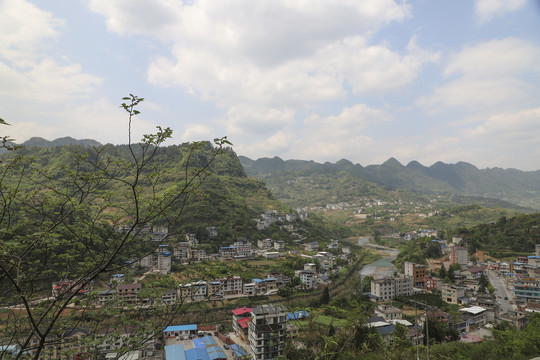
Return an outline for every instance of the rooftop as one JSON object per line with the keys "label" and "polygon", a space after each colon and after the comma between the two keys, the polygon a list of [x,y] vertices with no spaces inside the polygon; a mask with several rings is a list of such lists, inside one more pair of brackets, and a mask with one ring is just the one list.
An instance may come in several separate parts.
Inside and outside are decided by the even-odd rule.
{"label": "rooftop", "polygon": [[196,331],[197,329],[197,325],[195,324],[189,324],[187,325],[181,325],[173,326],[169,326],[162,331],[164,332],[183,331]]}

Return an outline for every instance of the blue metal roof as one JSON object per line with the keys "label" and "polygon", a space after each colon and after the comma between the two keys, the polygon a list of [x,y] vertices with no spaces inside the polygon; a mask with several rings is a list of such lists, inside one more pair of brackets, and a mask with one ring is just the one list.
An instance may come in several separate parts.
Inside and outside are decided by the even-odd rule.
{"label": "blue metal roof", "polygon": [[305,317],[309,317],[309,315],[307,311],[303,310],[304,311],[297,311],[293,313],[289,312],[288,311],[287,316],[288,320],[299,319]]}
{"label": "blue metal roof", "polygon": [[223,350],[218,346],[216,345],[208,347],[206,349],[207,354],[210,359],[210,360],[223,359],[227,359],[227,357]]}
{"label": "blue metal roof", "polygon": [[185,356],[186,360],[211,360],[208,355],[205,349],[199,348],[193,348],[185,351]]}
{"label": "blue metal roof", "polygon": [[247,356],[247,352],[241,347],[237,344],[234,344],[230,346],[231,350],[232,350],[236,357],[240,358],[244,356]]}
{"label": "blue metal roof", "polygon": [[264,281],[262,279],[254,278],[256,279],[252,279],[252,282],[258,283],[262,283]]}
{"label": "blue metal roof", "polygon": [[184,350],[184,346],[181,344],[177,344],[175,345],[169,345],[165,346],[165,350],[166,358],[168,360],[186,360],[186,356]]}
{"label": "blue metal roof", "polygon": [[182,325],[172,326],[168,326],[163,332],[182,331],[196,331],[197,329],[197,325],[195,324],[191,324],[187,325]]}
{"label": "blue metal roof", "polygon": [[205,336],[201,338],[197,338],[193,339],[194,346],[198,348],[204,348],[210,345],[215,345],[216,343],[213,337],[209,336]]}

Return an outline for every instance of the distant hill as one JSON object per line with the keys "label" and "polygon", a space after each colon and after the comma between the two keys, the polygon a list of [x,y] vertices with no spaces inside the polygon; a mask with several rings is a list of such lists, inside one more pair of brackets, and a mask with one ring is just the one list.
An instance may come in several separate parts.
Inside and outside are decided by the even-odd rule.
{"label": "distant hill", "polygon": [[50,147],[70,145],[79,145],[91,147],[102,146],[102,144],[95,140],[91,139],[84,139],[78,140],[71,137],[66,137],[58,138],[54,140],[50,141],[40,137],[33,137],[21,144],[26,147]]}
{"label": "distant hill", "polygon": [[277,157],[254,160],[240,156],[240,161],[249,175],[262,179],[268,183],[267,178],[274,176],[282,176],[287,177],[287,173],[300,172],[307,174],[315,171],[319,173],[334,174],[345,172],[364,181],[377,184],[391,188],[415,190],[426,193],[450,193],[458,195],[493,198],[503,200],[527,208],[540,209],[540,171],[531,171],[527,172],[514,169],[505,169],[497,168],[479,169],[473,165],[465,162],[459,162],[455,164],[447,164],[439,162],[427,167],[416,161],[411,162],[405,166],[395,159],[391,158],[382,164],[363,167],[359,164],[354,164],[347,160],[341,160],[334,164],[327,162],[323,164],[312,161],[292,160],[285,161]]}
{"label": "distant hill", "polygon": [[[212,251],[217,251],[218,246],[228,245],[242,237],[253,241],[274,236],[291,241],[289,232],[275,223],[263,230],[257,230],[255,219],[259,219],[265,211],[276,210],[283,215],[294,210],[276,199],[268,190],[264,182],[247,175],[236,154],[231,148],[225,148],[215,159],[203,174],[195,180],[194,184],[198,183],[198,179],[204,178],[203,182],[196,185],[196,191],[188,198],[182,197],[171,205],[172,212],[177,211],[182,214],[169,224],[169,234],[195,233],[202,243],[211,246]],[[68,176],[70,169],[79,169],[75,160],[80,157],[75,154],[82,153],[94,162],[98,158],[108,164],[113,163],[120,164],[115,171],[115,177],[130,179],[128,171],[132,162],[131,151],[127,145],[111,145],[99,152],[78,143],[61,146],[50,146],[51,142],[34,137],[28,146],[0,155],[0,162],[7,163],[13,158],[18,156],[32,162],[32,168],[54,180],[61,180]],[[143,204],[154,196],[159,198],[184,186],[185,174],[205,166],[215,150],[211,143],[205,143],[192,152],[190,144],[174,145],[159,148],[143,173],[144,180],[140,181]],[[308,232],[314,241],[331,238],[351,236],[350,230],[336,227],[330,228],[322,221],[298,220],[299,232]],[[1,181],[5,189],[15,186],[20,187],[26,193],[38,192],[50,186],[48,181],[38,181],[25,177],[19,182],[18,171],[9,169]],[[105,189],[112,192],[111,203],[119,208],[129,197],[122,186],[122,182],[107,182],[96,194]],[[218,228],[219,238],[209,238],[207,227],[211,226]],[[86,171],[95,172],[95,167],[82,164]],[[72,185],[72,178],[67,178],[65,184]],[[159,181],[153,182],[155,177],[159,172]],[[141,150],[136,146],[133,151],[137,153]],[[68,143],[75,139],[62,139]],[[189,165],[186,171],[186,163],[189,158]],[[19,216],[19,211],[13,216]]]}

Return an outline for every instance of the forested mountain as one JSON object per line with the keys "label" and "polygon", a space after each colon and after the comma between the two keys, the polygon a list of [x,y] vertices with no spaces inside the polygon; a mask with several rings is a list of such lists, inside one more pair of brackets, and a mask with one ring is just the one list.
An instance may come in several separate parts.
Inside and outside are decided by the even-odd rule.
{"label": "forested mountain", "polygon": [[33,137],[21,144],[26,147],[50,147],[70,145],[80,145],[93,147],[91,146],[101,146],[101,144],[95,140],[89,139],[83,139],[79,140],[69,137],[58,138],[54,140],[50,141],[40,137]]}
{"label": "forested mountain", "polygon": [[292,160],[284,161],[278,157],[253,160],[240,155],[240,160],[248,174],[266,181],[274,177],[288,178],[309,175],[315,173],[331,175],[344,172],[365,182],[369,182],[392,188],[416,190],[427,193],[437,193],[446,192],[460,195],[493,198],[504,200],[527,208],[540,209],[540,171],[533,171],[527,172],[514,169],[505,169],[497,168],[479,169],[473,165],[463,162],[459,162],[455,164],[447,164],[439,162],[427,167],[416,161],[411,162],[405,166],[392,157],[381,165],[371,165],[364,167],[359,164],[354,164],[347,160],[341,160],[336,163],[327,162],[323,164],[312,161]]}
{"label": "forested mountain", "polygon": [[[262,181],[247,176],[236,155],[230,148],[225,148],[210,164],[206,170],[195,178],[195,185],[188,202],[179,201],[173,203],[179,209],[172,209],[181,215],[170,223],[170,231],[182,234],[186,232],[207,233],[206,227],[213,226],[218,227],[222,241],[228,241],[240,235],[244,236],[257,233],[255,219],[267,210],[274,209],[283,214],[291,210],[274,198]],[[97,166],[90,164],[101,163],[100,167],[108,166],[113,169],[115,178],[127,179],[133,176],[129,170],[134,168],[128,145],[108,145],[100,150],[79,145],[67,145],[65,146],[43,147],[27,146],[0,156],[0,161],[8,165],[13,158],[20,157],[20,162],[12,168],[6,170],[2,183],[2,190],[6,195],[9,188],[18,185],[19,191],[28,194],[39,194],[39,191],[56,191],[49,185],[58,182],[65,184],[66,188],[75,187],[78,180],[99,176]],[[191,145],[187,144],[159,148],[149,165],[144,168],[139,186],[142,200],[150,202],[152,198],[159,198],[175,192],[185,185],[186,173],[192,174],[210,161],[215,150],[211,144],[207,143],[190,152]],[[102,193],[112,194],[111,202],[116,204],[129,203],[130,195],[128,191],[115,188],[112,182],[105,182],[96,184],[96,190],[92,193],[98,203]],[[17,185],[22,171],[26,174],[21,183]],[[136,144],[134,148],[136,153],[141,151]],[[15,212],[13,216],[23,216]]]}

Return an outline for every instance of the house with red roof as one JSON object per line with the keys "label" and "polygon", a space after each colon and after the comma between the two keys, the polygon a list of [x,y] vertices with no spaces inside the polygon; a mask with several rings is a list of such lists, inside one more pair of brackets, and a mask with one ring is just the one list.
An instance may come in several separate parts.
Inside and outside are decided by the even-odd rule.
{"label": "house with red roof", "polygon": [[243,307],[232,310],[233,318],[233,328],[237,336],[247,342],[248,336],[248,324],[252,316],[252,308],[249,308],[245,306]]}

